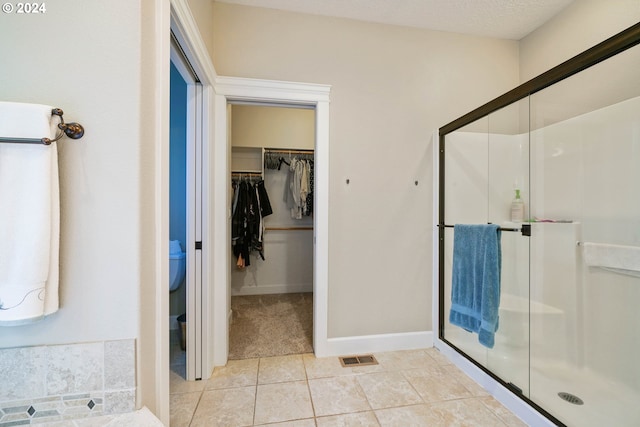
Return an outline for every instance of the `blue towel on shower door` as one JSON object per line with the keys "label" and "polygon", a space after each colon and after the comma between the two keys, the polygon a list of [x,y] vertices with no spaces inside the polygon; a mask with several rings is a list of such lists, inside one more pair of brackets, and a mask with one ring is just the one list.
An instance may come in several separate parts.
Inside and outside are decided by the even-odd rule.
{"label": "blue towel on shower door", "polygon": [[500,282],[501,262],[500,229],[498,225],[491,224],[485,225],[465,225],[455,224],[454,232],[452,287],[451,300],[452,304],[449,317],[450,323],[479,334],[479,342],[486,347],[490,348],[494,347],[494,335],[498,328],[498,314],[500,299]]}

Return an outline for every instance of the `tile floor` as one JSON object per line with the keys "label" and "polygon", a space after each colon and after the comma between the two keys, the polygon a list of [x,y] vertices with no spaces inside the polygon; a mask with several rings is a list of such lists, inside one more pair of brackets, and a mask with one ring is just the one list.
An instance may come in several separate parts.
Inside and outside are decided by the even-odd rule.
{"label": "tile floor", "polygon": [[210,379],[194,382],[184,381],[184,366],[177,363],[172,364],[171,383],[171,427],[258,426],[315,427],[338,426],[512,426],[517,427],[526,425],[450,362],[434,348],[420,350],[374,353],[379,365],[343,368],[337,357],[317,358],[312,354],[295,355],[231,361],[224,367],[216,368]]}

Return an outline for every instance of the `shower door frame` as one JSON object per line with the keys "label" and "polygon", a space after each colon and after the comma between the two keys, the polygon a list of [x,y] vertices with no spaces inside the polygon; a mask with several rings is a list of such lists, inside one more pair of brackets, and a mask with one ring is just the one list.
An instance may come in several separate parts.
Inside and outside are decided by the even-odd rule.
{"label": "shower door frame", "polygon": [[438,297],[433,299],[438,303],[434,308],[437,318],[438,333],[435,342],[437,347],[447,346],[503,387],[503,390],[493,390],[510,400],[514,397],[523,401],[547,419],[557,425],[563,425],[559,420],[525,396],[515,388],[445,338],[444,334],[445,320],[445,268],[444,264],[445,244],[445,137],[453,132],[486,116],[548,87],[603,61],[640,44],[640,22],[528,81],[453,121],[440,128],[437,135],[439,143],[434,145],[438,151],[437,180],[438,191],[437,208],[438,219],[437,230],[438,239],[437,248],[438,258],[437,263]]}

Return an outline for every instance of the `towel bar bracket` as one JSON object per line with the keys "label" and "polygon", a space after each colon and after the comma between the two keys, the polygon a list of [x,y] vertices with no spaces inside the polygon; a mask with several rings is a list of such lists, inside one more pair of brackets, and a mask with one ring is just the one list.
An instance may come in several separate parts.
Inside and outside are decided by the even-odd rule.
{"label": "towel bar bracket", "polygon": [[56,133],[56,137],[53,139],[45,137],[43,138],[24,138],[0,137],[0,143],[8,142],[9,143],[17,143],[38,144],[49,145],[59,140],[65,135],[72,139],[78,139],[82,138],[84,134],[84,127],[78,123],[74,122],[65,123],[63,117],[63,111],[59,108],[55,108],[51,110],[51,114],[60,117],[60,122],[57,126],[60,131]]}
{"label": "towel bar bracket", "polygon": [[52,111],[52,115],[56,115],[59,116],[60,120],[58,127],[62,132],[58,133],[55,139],[43,138],[42,141],[43,144],[48,145],[62,138],[63,134],[72,139],[80,139],[84,134],[84,128],[80,124],[75,122],[65,123],[63,117],[64,113],[62,109],[58,108],[54,108]]}

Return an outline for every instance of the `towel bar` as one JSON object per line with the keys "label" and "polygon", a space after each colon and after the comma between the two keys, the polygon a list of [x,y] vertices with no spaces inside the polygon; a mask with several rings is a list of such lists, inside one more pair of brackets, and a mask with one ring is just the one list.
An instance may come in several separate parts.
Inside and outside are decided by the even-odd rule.
{"label": "towel bar", "polygon": [[[500,230],[501,231],[518,232],[522,232],[523,237],[524,236],[531,236],[531,225],[529,224],[523,224],[521,228],[517,228],[501,227]],[[437,227],[454,228],[454,225],[442,224],[441,224]]]}
{"label": "towel bar", "polygon": [[[502,228],[501,226],[500,230],[503,231],[519,232],[523,230],[520,228]],[[446,225],[440,225],[438,226],[443,226],[446,228],[454,228],[454,225],[450,225],[444,224]]]}
{"label": "towel bar", "polygon": [[58,108],[54,108],[50,114],[60,116],[60,123],[57,125],[60,130],[54,139],[46,138],[22,138],[0,137],[0,143],[16,143],[39,144],[48,145],[59,140],[65,135],[72,139],[80,139],[84,134],[84,130],[83,126],[75,122],[65,123],[63,117],[63,111]]}

